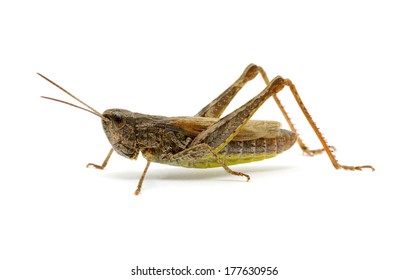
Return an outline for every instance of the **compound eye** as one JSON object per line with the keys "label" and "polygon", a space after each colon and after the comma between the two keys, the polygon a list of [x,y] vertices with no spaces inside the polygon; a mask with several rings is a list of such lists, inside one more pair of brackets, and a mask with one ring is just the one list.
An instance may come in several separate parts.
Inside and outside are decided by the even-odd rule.
{"label": "compound eye", "polygon": [[124,118],[120,115],[119,114],[115,114],[112,116],[112,120],[115,126],[120,129],[124,127],[126,123]]}

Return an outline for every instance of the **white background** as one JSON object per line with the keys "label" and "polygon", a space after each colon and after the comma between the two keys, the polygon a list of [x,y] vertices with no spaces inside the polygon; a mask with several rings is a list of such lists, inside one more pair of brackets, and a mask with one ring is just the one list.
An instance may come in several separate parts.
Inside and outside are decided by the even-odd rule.
{"label": "white background", "polygon": [[[215,277],[191,277],[191,279],[222,279],[225,266],[270,266],[278,268],[279,274],[271,279],[408,279],[409,248],[407,163],[408,77],[408,9],[403,1],[212,1],[111,1],[13,1],[13,4],[0,4],[1,53],[0,62],[1,121],[0,266],[0,279],[137,279],[130,271],[136,266],[211,268],[222,271]],[[312,158],[302,155],[298,146],[271,160],[233,167],[252,176],[250,182],[227,174],[222,169],[194,170],[152,164],[139,197],[133,195],[145,163],[142,157],[135,163],[114,154],[105,171],[84,168],[88,162],[101,163],[110,147],[97,117],[76,109],[39,98],[43,95],[73,101],[34,73],[39,72],[54,80],[100,111],[117,107],[148,114],[177,115],[193,115],[233,82],[250,62],[262,65],[271,78],[278,74],[292,79],[314,118],[330,143],[338,148],[337,157],[341,163],[354,165],[373,164],[378,170],[361,172],[335,171],[325,155]],[[314,136],[295,106],[287,88],[280,95],[294,118],[305,141],[313,148],[319,147]],[[228,110],[240,105],[263,89],[263,81],[258,77],[241,92]],[[283,120],[273,101],[268,101],[256,116],[260,119]],[[247,279],[269,279],[254,276]],[[156,276],[151,279],[169,279]]]}

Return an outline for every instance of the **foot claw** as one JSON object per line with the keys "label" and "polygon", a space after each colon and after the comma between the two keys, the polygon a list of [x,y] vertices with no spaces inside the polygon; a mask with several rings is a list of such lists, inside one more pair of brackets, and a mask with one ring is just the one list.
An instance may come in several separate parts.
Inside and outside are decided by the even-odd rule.
{"label": "foot claw", "polygon": [[[304,150],[303,148],[303,153],[309,156],[314,156],[322,153],[325,152],[325,149],[318,149],[310,150],[309,148],[305,148]],[[335,152],[336,150],[337,149],[333,146],[329,146],[329,148],[331,152]]]}
{"label": "foot claw", "polygon": [[96,164],[90,163],[89,162],[86,166],[86,168],[93,167],[97,169],[100,169],[101,170],[105,168],[101,166]]}
{"label": "foot claw", "polygon": [[247,183],[250,179],[250,176],[246,174],[243,173],[242,176],[245,176],[247,179]]}
{"label": "foot claw", "polygon": [[247,181],[251,180],[250,179],[250,176],[249,175],[244,173],[231,170],[228,171],[228,172],[233,175],[246,177]]}
{"label": "foot claw", "polygon": [[354,171],[356,170],[361,171],[365,168],[370,169],[373,171],[375,171],[375,168],[369,165],[359,166],[349,166],[341,165],[337,168],[342,168],[342,169]]}

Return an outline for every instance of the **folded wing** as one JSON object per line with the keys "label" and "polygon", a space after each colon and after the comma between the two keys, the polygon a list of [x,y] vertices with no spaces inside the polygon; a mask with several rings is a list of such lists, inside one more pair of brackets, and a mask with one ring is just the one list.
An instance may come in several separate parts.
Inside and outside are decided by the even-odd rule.
{"label": "folded wing", "polygon": [[[281,123],[276,121],[254,120],[249,120],[240,131],[233,139],[232,141],[244,141],[257,139],[262,138],[275,138],[280,134]],[[221,119],[217,118],[195,117],[180,117],[178,118],[170,118],[169,125],[174,127],[175,129],[187,134],[193,137],[197,135],[211,125]]]}

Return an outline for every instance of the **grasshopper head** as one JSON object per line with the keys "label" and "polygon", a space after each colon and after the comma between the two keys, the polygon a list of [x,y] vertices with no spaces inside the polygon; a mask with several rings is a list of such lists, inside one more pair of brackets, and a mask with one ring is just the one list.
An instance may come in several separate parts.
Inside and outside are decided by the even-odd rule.
{"label": "grasshopper head", "polygon": [[101,115],[103,116],[102,121],[103,128],[107,137],[113,148],[117,153],[127,158],[136,159],[139,153],[139,147],[136,143],[135,134],[134,130],[135,128],[132,124],[132,112],[122,109],[108,109]]}
{"label": "grasshopper head", "polygon": [[134,113],[121,109],[111,109],[107,110],[102,114],[57,84],[41,74],[37,73],[40,76],[52,84],[60,89],[68,95],[79,102],[86,107],[86,108],[61,100],[49,97],[41,96],[44,98],[66,104],[88,112],[97,116],[102,119],[103,128],[113,148],[118,154],[131,159],[136,159],[139,153],[139,146],[135,138],[137,135],[134,130],[136,129],[133,124],[132,119]]}

